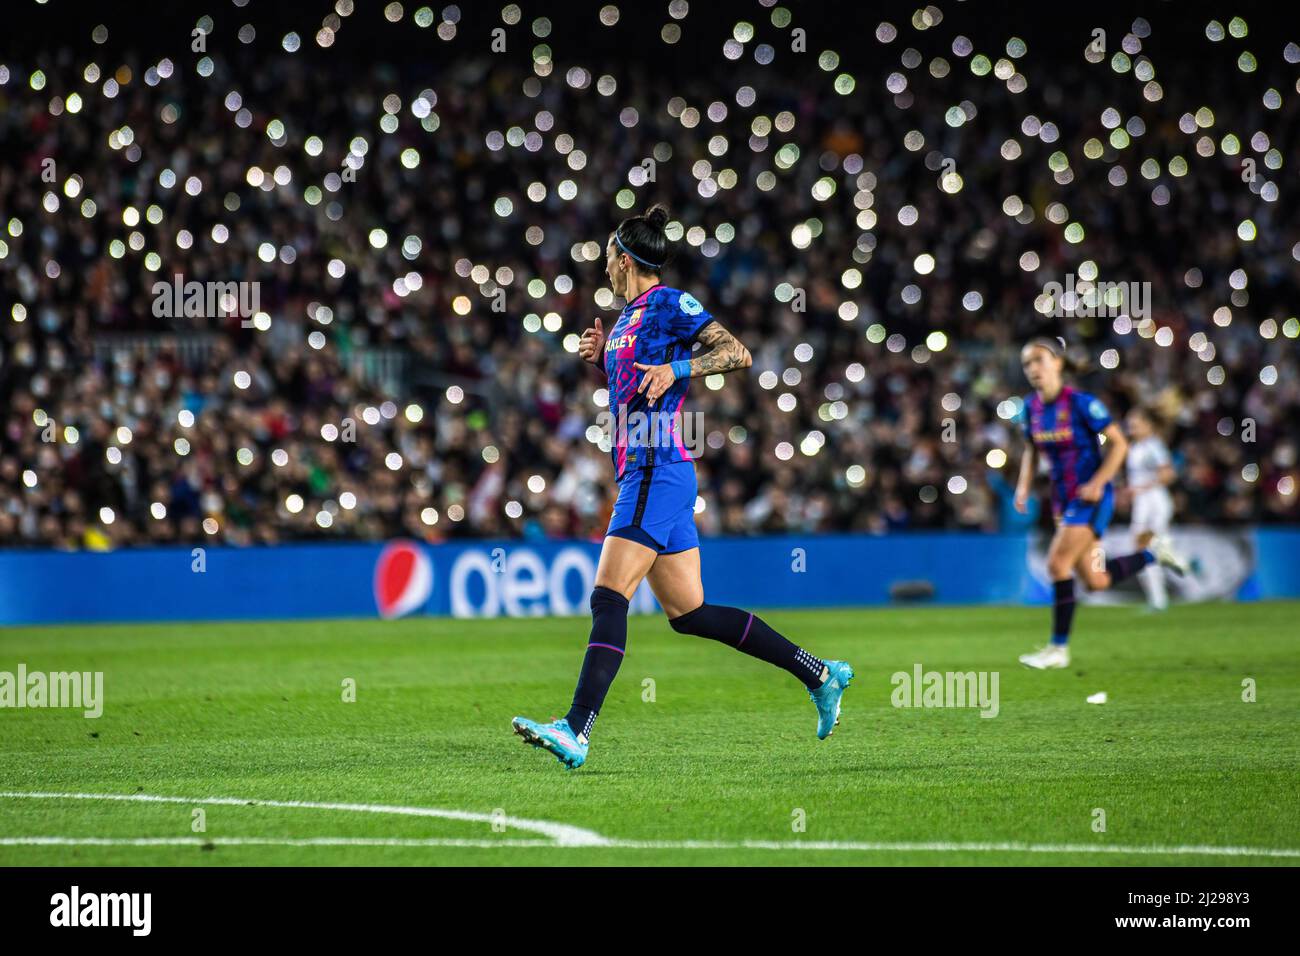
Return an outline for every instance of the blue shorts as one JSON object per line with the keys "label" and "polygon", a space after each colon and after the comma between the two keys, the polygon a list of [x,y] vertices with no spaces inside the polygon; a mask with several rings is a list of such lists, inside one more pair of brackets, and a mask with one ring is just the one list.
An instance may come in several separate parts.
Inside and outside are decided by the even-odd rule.
{"label": "blue shorts", "polygon": [[606,536],[623,537],[651,548],[661,554],[670,554],[698,547],[699,541],[694,517],[697,494],[697,479],[693,460],[654,465],[651,469],[629,469],[619,482],[617,498]]}
{"label": "blue shorts", "polygon": [[1114,509],[1114,490],[1112,484],[1107,484],[1101,499],[1097,502],[1084,502],[1077,498],[1071,499],[1059,517],[1060,524],[1067,526],[1089,526],[1099,540],[1103,536],[1113,517]]}

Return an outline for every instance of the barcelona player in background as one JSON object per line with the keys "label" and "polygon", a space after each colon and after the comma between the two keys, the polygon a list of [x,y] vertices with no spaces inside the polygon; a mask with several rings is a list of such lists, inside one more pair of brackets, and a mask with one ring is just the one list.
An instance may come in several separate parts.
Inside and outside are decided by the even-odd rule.
{"label": "barcelona player in background", "polygon": [[1016,507],[1023,512],[1027,506],[1040,455],[1047,460],[1050,470],[1052,508],[1057,527],[1048,550],[1047,565],[1053,588],[1053,619],[1050,643],[1038,651],[1020,656],[1020,663],[1035,669],[1064,668],[1070,664],[1068,645],[1075,606],[1075,572],[1090,591],[1105,590],[1156,562],[1184,575],[1187,565],[1162,535],[1154,538],[1146,549],[1107,560],[1099,543],[1113,515],[1115,492],[1111,481],[1124,463],[1128,448],[1126,436],[1100,400],[1065,383],[1066,359],[1064,341],[1043,336],[1032,340],[1021,351],[1022,366],[1033,391],[1025,400],[1022,422],[1027,443],[1016,492]]}
{"label": "barcelona player in background", "polygon": [[[839,718],[841,697],[854,674],[847,662],[821,660],[785,638],[754,614],[737,608],[705,603],[694,515],[697,491],[695,466],[682,441],[680,414],[691,378],[749,368],[751,355],[691,294],[664,285],[659,278],[670,252],[667,209],[657,204],[643,215],[625,219],[608,239],[606,272],[613,292],[627,302],[607,336],[599,320],[581,336],[579,355],[605,372],[614,426],[611,453],[619,489],[599,561],[591,601],[593,623],[571,708],[563,718],[544,724],[522,717],[513,718],[513,728],[527,743],[549,750],[570,770],[585,763],[592,726],[625,654],[629,600],[645,578],[676,632],[713,639],[790,672],[807,688],[818,714],[817,737],[825,740]],[[690,356],[697,341],[702,346],[697,357]]]}

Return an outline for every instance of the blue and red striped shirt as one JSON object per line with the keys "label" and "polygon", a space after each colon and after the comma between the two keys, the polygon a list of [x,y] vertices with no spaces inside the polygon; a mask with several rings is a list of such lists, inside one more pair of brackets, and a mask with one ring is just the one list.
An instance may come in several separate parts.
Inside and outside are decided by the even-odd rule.
{"label": "blue and red striped shirt", "polygon": [[669,364],[678,359],[689,359],[696,336],[713,318],[691,294],[658,284],[628,303],[606,337],[604,365],[608,380],[609,408],[613,426],[611,452],[618,480],[629,470],[665,463],[692,460],[682,441],[680,415],[689,385],[689,377],[680,378],[650,407],[645,394],[637,391],[644,374],[634,363],[650,365]]}
{"label": "blue and red striped shirt", "polygon": [[1078,487],[1094,477],[1102,461],[1101,443],[1098,436],[1111,424],[1112,419],[1105,405],[1093,395],[1065,385],[1053,401],[1044,402],[1035,391],[1026,397],[1021,415],[1021,423],[1026,439],[1033,444],[1049,463],[1052,489],[1053,511],[1059,516],[1076,494]]}

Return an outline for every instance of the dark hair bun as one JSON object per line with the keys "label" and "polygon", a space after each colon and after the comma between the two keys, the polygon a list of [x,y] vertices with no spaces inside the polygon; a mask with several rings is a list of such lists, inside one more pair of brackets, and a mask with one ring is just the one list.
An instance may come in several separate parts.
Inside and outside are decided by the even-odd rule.
{"label": "dark hair bun", "polygon": [[670,218],[669,212],[666,206],[661,203],[656,203],[649,208],[644,214],[645,223],[657,231],[663,232]]}
{"label": "dark hair bun", "polygon": [[614,234],[621,250],[631,256],[639,270],[655,275],[671,258],[673,250],[665,231],[669,218],[669,210],[661,203],[655,203],[641,215],[631,217],[620,223]]}

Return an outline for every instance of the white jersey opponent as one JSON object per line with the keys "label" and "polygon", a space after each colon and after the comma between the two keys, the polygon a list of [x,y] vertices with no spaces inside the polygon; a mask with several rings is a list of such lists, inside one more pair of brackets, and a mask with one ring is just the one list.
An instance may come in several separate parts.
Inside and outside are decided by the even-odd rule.
{"label": "white jersey opponent", "polygon": [[1132,530],[1136,533],[1149,531],[1161,534],[1167,531],[1172,517],[1172,499],[1166,487],[1160,483],[1159,474],[1161,467],[1172,466],[1172,459],[1165,445],[1157,438],[1153,436],[1132,443],[1126,459],[1128,484],[1134,493],[1132,508]]}

